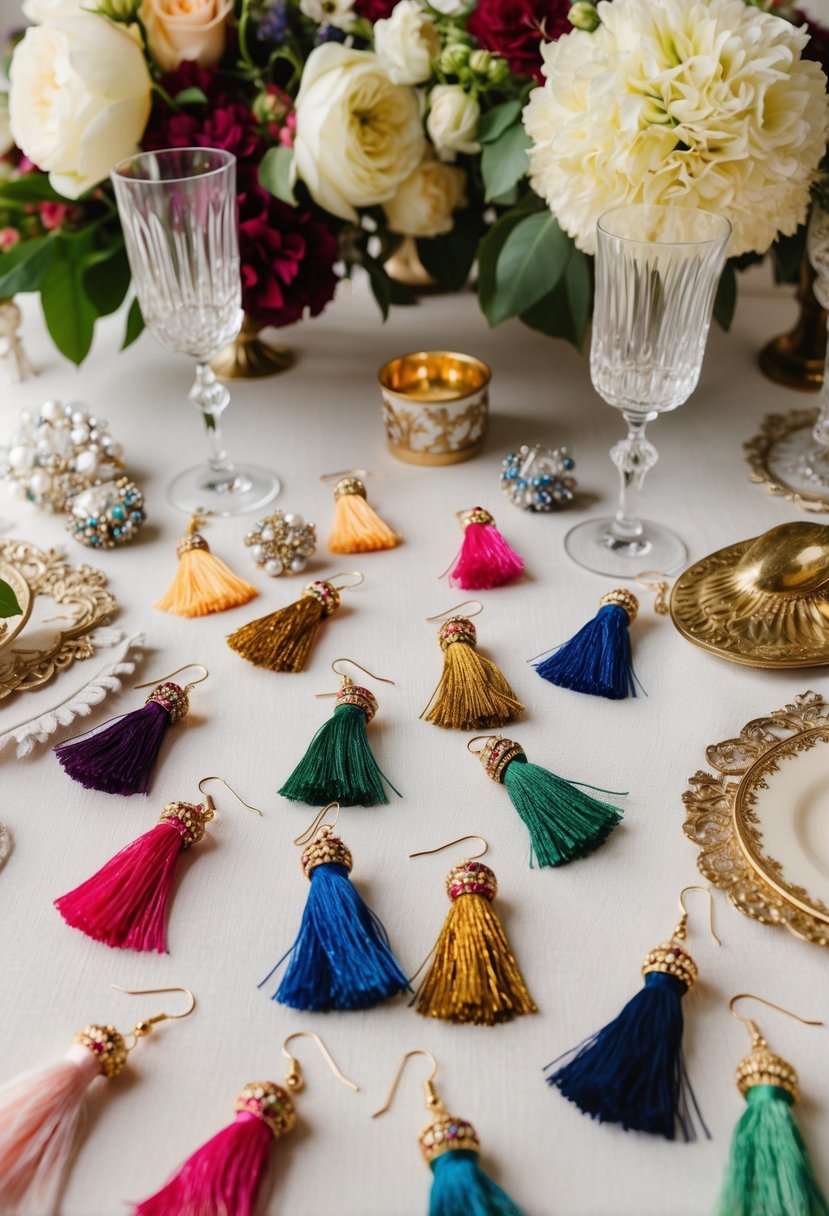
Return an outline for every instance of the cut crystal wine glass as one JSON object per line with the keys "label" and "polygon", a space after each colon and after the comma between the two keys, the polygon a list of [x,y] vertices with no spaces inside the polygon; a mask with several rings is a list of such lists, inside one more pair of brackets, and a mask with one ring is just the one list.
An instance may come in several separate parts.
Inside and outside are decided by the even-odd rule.
{"label": "cut crystal wine glass", "polygon": [[565,539],[566,550],[578,564],[602,574],[633,578],[645,568],[669,572],[680,566],[688,555],[684,543],[667,526],[639,518],[638,500],[647,471],[657,462],[658,454],[646,435],[646,423],[686,402],[698,383],[717,285],[725,260],[731,226],[723,216],[693,208],[634,203],[605,213],[598,221],[595,296],[590,362],[592,383],[603,400],[620,410],[628,426],[628,435],[611,449],[611,457],[620,474],[620,500],[614,517],[589,520],[572,529]]}
{"label": "cut crystal wine glass", "polygon": [[216,379],[208,361],[238,335],[243,318],[236,210],[236,159],[227,151],[205,148],[183,148],[137,154],[119,163],[111,172],[134,286],[146,326],[161,345],[196,359],[196,379],[189,396],[204,417],[209,445],[209,463],[180,472],[167,489],[170,504],[186,512],[206,509],[221,516],[255,510],[275,498],[282,485],[271,471],[252,465],[235,465],[229,458],[222,441],[221,418],[231,399],[228,389]]}

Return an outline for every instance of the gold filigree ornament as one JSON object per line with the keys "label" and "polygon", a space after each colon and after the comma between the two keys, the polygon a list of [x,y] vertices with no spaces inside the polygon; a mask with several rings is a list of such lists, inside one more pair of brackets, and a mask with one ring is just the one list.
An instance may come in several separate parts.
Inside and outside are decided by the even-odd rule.
{"label": "gold filigree ornament", "polygon": [[829,705],[818,693],[810,691],[797,696],[792,704],[746,724],[738,736],[709,746],[705,755],[715,772],[696,771],[683,795],[686,812],[684,833],[701,849],[696,864],[706,880],[723,891],[742,914],[765,924],[785,926],[790,932],[816,945],[829,946],[829,731]]}
{"label": "gold filigree ornament", "polygon": [[671,594],[670,609],[674,625],[687,640],[711,653],[740,664],[769,669],[791,669],[829,664],[829,526],[806,520],[778,525],[760,536],[727,546],[691,566],[678,577]]}
{"label": "gold filigree ornament", "polygon": [[[18,600],[24,608],[24,619],[14,618],[10,623],[13,635],[0,640],[0,701],[14,692],[35,689],[49,682],[56,674],[67,669],[76,661],[91,657],[96,652],[91,632],[109,619],[116,606],[116,599],[106,588],[106,576],[90,566],[71,566],[57,550],[43,551],[24,541],[7,540],[0,543],[0,575],[18,591]],[[60,615],[53,615],[31,625],[28,645],[10,645],[18,637],[38,597],[44,597],[57,606]],[[52,626],[51,621],[61,622],[59,629]],[[21,598],[24,584],[28,592]]]}
{"label": "gold filigree ornament", "polygon": [[781,497],[808,512],[829,512],[829,497],[826,493],[810,492],[802,486],[796,487],[786,482],[779,467],[781,456],[785,457],[788,441],[801,439],[800,432],[807,430],[811,432],[818,417],[818,410],[813,408],[791,410],[783,414],[774,413],[767,415],[763,420],[760,431],[743,445],[746,458],[751,470],[750,479],[753,483],[765,484],[770,494]]}

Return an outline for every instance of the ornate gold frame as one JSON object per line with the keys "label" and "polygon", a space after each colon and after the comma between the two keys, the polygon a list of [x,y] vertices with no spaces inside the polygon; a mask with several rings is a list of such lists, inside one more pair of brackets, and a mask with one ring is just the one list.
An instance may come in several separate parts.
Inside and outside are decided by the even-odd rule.
{"label": "ornate gold frame", "polygon": [[689,789],[682,794],[686,812],[684,832],[699,847],[698,868],[709,882],[725,891],[733,905],[746,916],[766,924],[784,925],[790,932],[814,944],[829,946],[829,910],[817,901],[809,901],[805,891],[786,882],[776,861],[765,856],[752,809],[751,786],[777,767],[783,754],[792,756],[813,746],[820,739],[829,738],[829,706],[819,694],[811,691],[797,696],[792,704],[746,724],[738,736],[709,746],[705,755],[717,774],[699,770],[689,780]]}
{"label": "ornate gold frame", "polygon": [[103,573],[88,566],[72,567],[57,550],[42,551],[27,542],[9,540],[0,542],[0,560],[15,568],[30,587],[32,596],[46,596],[64,609],[69,625],[56,631],[54,638],[41,650],[9,645],[0,652],[0,701],[14,692],[38,688],[78,660],[86,659],[94,654],[96,648],[89,634],[107,620],[116,607],[115,597],[105,589],[106,578]]}
{"label": "ornate gold frame", "polygon": [[763,420],[760,432],[743,444],[744,451],[751,470],[750,479],[753,483],[764,484],[772,495],[781,496],[807,512],[814,513],[829,513],[829,498],[798,491],[776,479],[767,464],[768,454],[777,443],[794,432],[814,425],[818,412],[816,408],[792,410],[784,414],[769,414]]}

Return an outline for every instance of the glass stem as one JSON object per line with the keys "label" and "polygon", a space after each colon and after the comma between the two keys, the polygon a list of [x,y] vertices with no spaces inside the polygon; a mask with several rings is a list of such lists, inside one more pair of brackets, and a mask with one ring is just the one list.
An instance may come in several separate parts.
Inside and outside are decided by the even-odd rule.
{"label": "glass stem", "polygon": [[616,444],[611,450],[610,455],[620,474],[620,490],[619,505],[609,531],[615,539],[624,542],[636,541],[643,534],[643,525],[639,515],[639,498],[646,473],[657,461],[658,453],[645,434],[647,423],[655,417],[655,413],[639,413],[623,410],[623,415],[628,425],[628,433],[625,439]]}
{"label": "glass stem", "polygon": [[827,353],[824,368],[824,376],[819,398],[819,408],[818,415],[812,430],[812,436],[823,457],[829,457],[829,346],[827,346]]}
{"label": "glass stem", "polygon": [[189,393],[189,398],[201,412],[205,423],[209,452],[208,462],[212,471],[218,474],[232,474],[235,469],[224,448],[221,424],[221,416],[230,401],[230,394],[228,389],[218,381],[214,373],[207,362],[198,362],[196,366],[196,377],[195,382]]}

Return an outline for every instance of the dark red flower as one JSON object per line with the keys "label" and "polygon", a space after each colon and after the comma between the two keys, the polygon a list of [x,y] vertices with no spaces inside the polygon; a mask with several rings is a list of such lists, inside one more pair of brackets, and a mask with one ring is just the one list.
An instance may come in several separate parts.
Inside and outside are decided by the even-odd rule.
{"label": "dark red flower", "polygon": [[285,326],[299,320],[306,315],[317,316],[333,296],[338,281],[333,266],[339,256],[339,243],[335,234],[310,211],[293,208],[276,199],[260,187],[252,171],[247,171],[239,196],[239,236],[242,271],[243,306],[247,314],[261,325]]}
{"label": "dark red flower", "polygon": [[795,10],[794,16],[797,24],[807,23],[810,40],[803,52],[803,57],[818,62],[828,77],[829,75],[829,29],[803,10]]}
{"label": "dark red flower", "polygon": [[499,55],[507,61],[514,72],[542,80],[540,44],[545,41],[554,41],[573,29],[567,18],[572,0],[480,0],[468,21],[468,29],[482,48]]}
{"label": "dark red flower", "polygon": [[231,152],[241,161],[260,161],[265,149],[252,112],[246,105],[234,102],[212,107],[196,106],[177,113],[165,111],[154,112],[143,142],[144,150],[157,150],[162,148],[195,146],[215,148]]}
{"label": "dark red flower", "polygon": [[354,9],[357,15],[373,23],[378,20],[388,18],[398,0],[355,0]]}

